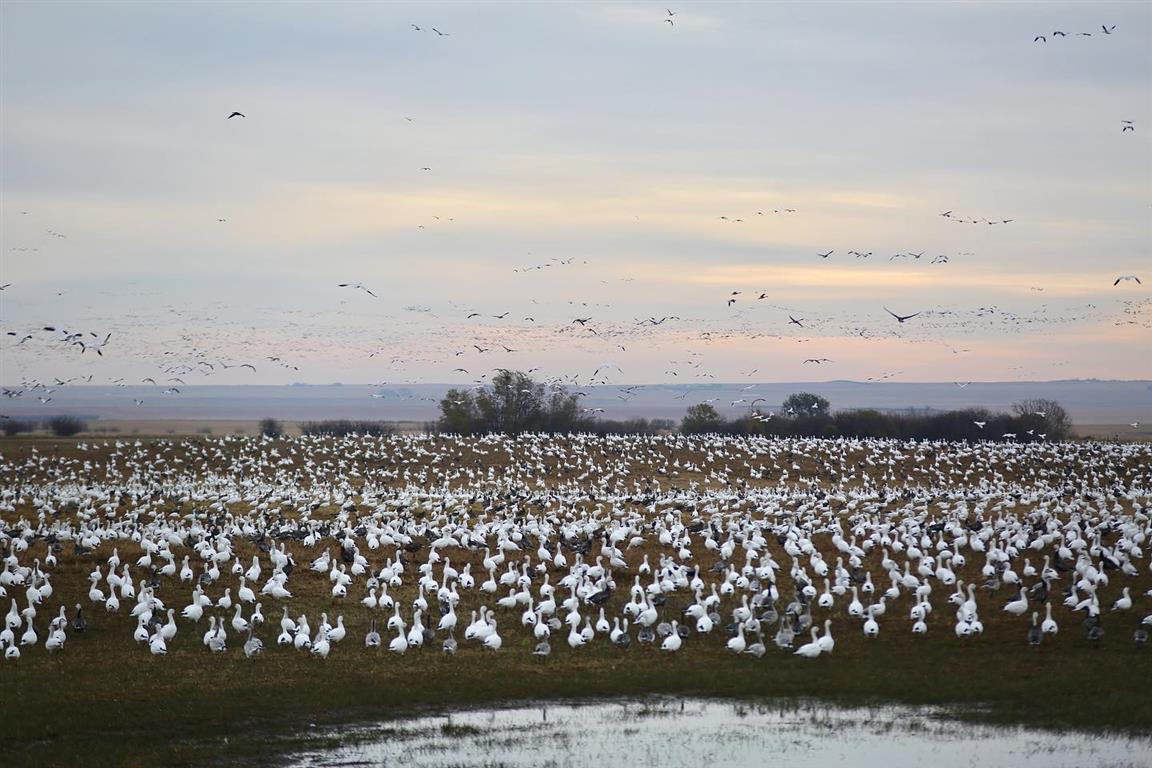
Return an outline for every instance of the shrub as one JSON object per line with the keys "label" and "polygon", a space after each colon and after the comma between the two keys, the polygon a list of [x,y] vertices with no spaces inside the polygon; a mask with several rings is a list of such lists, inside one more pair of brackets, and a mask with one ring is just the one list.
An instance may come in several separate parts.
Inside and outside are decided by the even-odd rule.
{"label": "shrub", "polygon": [[85,430],[87,427],[86,423],[81,419],[73,416],[57,416],[49,419],[46,423],[51,432],[58,437],[68,437],[73,436]]}
{"label": "shrub", "polygon": [[283,426],[280,422],[272,418],[266,418],[260,421],[259,427],[261,435],[268,437],[280,437],[283,433]]}
{"label": "shrub", "polygon": [[0,424],[0,428],[6,436],[14,436],[19,434],[33,431],[36,427],[35,422],[10,419],[5,419]]}

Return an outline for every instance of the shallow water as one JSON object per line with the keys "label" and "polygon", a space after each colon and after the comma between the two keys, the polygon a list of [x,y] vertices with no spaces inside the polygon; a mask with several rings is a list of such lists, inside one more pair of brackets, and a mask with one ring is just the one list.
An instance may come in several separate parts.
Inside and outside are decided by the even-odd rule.
{"label": "shallow water", "polygon": [[346,742],[342,747],[292,754],[285,764],[301,767],[370,765],[412,768],[454,768],[458,766],[501,766],[531,768],[626,765],[665,768],[700,768],[704,766],[816,768],[844,765],[854,768],[983,768],[1033,765],[1048,768],[1144,768],[1152,765],[1152,739],[1079,733],[1057,733],[1024,728],[974,725],[947,718],[942,709],[901,707],[835,708],[819,703],[751,704],[698,699],[653,698],[582,703],[548,703],[497,709],[476,709],[333,730],[323,734]]}

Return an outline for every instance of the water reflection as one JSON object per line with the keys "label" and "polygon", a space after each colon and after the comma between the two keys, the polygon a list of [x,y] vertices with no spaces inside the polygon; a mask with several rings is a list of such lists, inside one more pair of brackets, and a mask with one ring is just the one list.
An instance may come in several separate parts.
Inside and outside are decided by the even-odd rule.
{"label": "water reflection", "polygon": [[1047,768],[1145,768],[1152,765],[1152,739],[981,726],[945,719],[939,710],[890,706],[843,709],[820,703],[747,704],[696,699],[654,698],[578,704],[556,702],[502,709],[470,710],[347,728],[331,734],[347,742],[341,747],[292,755],[287,764],[299,767],[365,765],[441,768],[469,766],[501,766],[531,768],[622,765],[667,768],[697,768],[710,765],[755,768],[781,765],[798,768],[850,765],[854,768],[956,768],[1035,765]]}

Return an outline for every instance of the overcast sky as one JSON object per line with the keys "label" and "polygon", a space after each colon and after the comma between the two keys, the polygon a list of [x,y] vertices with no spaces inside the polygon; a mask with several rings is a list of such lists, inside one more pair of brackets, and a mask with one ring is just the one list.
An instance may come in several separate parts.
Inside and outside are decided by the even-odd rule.
{"label": "overcast sky", "polygon": [[[96,384],[195,367],[187,383],[468,382],[500,365],[587,379],[598,366],[613,382],[870,379],[926,381],[1152,377],[1152,3],[674,3],[596,3],[4,3],[0,10],[0,282],[3,383],[92,375]],[[112,333],[100,356],[63,342],[67,331],[97,342]],[[883,309],[919,316],[900,324]],[[377,295],[336,286],[359,281]]]}

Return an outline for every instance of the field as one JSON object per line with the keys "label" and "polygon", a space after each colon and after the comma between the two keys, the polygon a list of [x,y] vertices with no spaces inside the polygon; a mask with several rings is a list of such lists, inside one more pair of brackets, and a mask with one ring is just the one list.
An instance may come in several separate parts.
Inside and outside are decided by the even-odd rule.
{"label": "field", "polygon": [[[279,439],[201,436],[176,439],[121,437],[0,440],[0,550],[30,578],[5,590],[24,609],[26,588],[46,573],[52,589],[33,619],[39,641],[0,666],[0,752],[11,765],[173,765],[274,762],[277,754],[313,742],[312,726],[383,717],[435,707],[532,699],[676,693],[732,697],[817,697],[848,704],[881,701],[950,705],[963,717],[1052,728],[1152,732],[1152,651],[1132,638],[1152,608],[1148,547],[1152,493],[1152,448],[1142,443],[939,444],[666,436],[646,438],[559,437]],[[545,583],[556,589],[556,618],[577,614],[584,625],[625,616],[635,582],[660,624],[677,618],[692,626],[677,652],[640,641],[632,612],[629,649],[620,648],[597,630],[588,643],[570,648],[567,627],[551,631],[549,656],[535,656],[537,637],[522,621],[527,595],[539,609]],[[263,654],[246,659],[243,634],[227,624],[227,651],[214,653],[201,641],[212,615],[230,622],[235,610],[210,608],[197,623],[179,616],[210,561],[221,573],[203,588],[212,601],[239,595],[240,575],[257,557],[262,575],[249,583],[263,607]],[[364,607],[369,576],[401,581],[388,591],[410,629],[422,574],[428,587],[424,624],[437,626],[437,594],[459,615],[454,656],[440,650],[447,632],[402,654],[389,652],[391,611]],[[175,610],[177,633],[160,656],[134,640],[136,597],[124,598],[115,613],[89,598],[89,574],[102,568],[98,588],[108,595],[108,560],[115,552],[136,588]],[[342,617],[348,634],[326,656],[276,645],[285,606],[294,618]],[[780,627],[805,617],[819,630],[830,619],[836,648],[811,660],[791,653],[810,639],[804,630],[785,651],[773,641]],[[465,628],[482,605],[493,608],[502,645],[495,651],[466,638]],[[63,605],[71,623],[79,602],[88,623],[83,633],[68,627],[63,649],[46,651],[49,623]],[[894,588],[873,638],[849,612],[854,588],[866,606]],[[263,593],[278,549],[295,560],[284,599]],[[763,658],[726,648],[735,624],[762,628]],[[531,561],[536,571],[487,593],[485,558],[502,556],[494,579]],[[1034,647],[1027,642],[1032,611],[1044,618],[1047,601],[1060,630]],[[1012,616],[1002,607],[1048,577],[1051,594]],[[909,612],[917,602],[908,578],[933,608],[917,635]],[[719,618],[705,633],[682,611],[698,604]],[[973,584],[974,612],[950,600],[960,584]],[[377,619],[384,646],[364,647],[372,617]],[[1084,610],[1065,606],[1065,591],[1076,582]],[[342,565],[351,578],[344,598],[332,593]],[[1102,637],[1090,640],[1084,618],[1095,612]],[[514,608],[496,604],[512,591],[523,593]],[[1111,611],[1127,587],[1133,606]],[[560,606],[574,588],[581,594],[568,609]],[[329,553],[321,572],[309,566]],[[191,579],[180,576],[187,556]]]}

